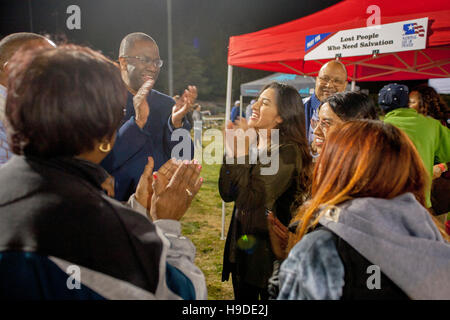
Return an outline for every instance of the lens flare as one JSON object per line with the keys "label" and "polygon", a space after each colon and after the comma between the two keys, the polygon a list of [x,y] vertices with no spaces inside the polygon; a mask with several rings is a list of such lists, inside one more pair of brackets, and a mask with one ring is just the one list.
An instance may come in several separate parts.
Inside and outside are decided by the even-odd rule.
{"label": "lens flare", "polygon": [[252,251],[255,247],[256,243],[256,239],[254,236],[250,235],[243,235],[237,242],[237,246],[239,249],[249,252],[247,251]]}

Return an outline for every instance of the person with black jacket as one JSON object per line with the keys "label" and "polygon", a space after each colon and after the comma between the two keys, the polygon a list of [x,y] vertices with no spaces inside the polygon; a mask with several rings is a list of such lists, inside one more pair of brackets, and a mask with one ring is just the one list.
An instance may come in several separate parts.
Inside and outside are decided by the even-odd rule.
{"label": "person with black jacket", "polygon": [[[271,226],[269,222],[268,214],[276,218],[281,225],[287,226],[296,207],[302,203],[302,199],[308,193],[309,179],[312,161],[306,141],[304,121],[304,109],[301,98],[296,89],[290,86],[274,82],[262,89],[257,101],[252,106],[253,113],[248,122],[242,118],[236,121],[236,125],[229,123],[230,129],[238,129],[232,133],[248,135],[252,141],[242,150],[238,147],[233,152],[232,134],[227,130],[226,160],[221,168],[219,182],[219,191],[223,201],[235,203],[224,250],[222,281],[228,281],[231,272],[235,300],[268,300],[268,281],[273,272],[276,254],[271,243]],[[260,155],[266,152],[272,156],[270,162],[262,161],[260,157],[256,162],[251,162],[253,147],[257,148]],[[267,169],[274,168],[278,169],[271,172]],[[277,134],[279,139],[274,139]]]}
{"label": "person with black jacket", "polygon": [[[168,162],[153,174],[153,158],[149,160],[136,194],[128,201],[139,213],[107,196],[100,187],[108,175],[99,164],[114,145],[115,133],[123,116],[123,106],[126,100],[126,89],[122,82],[117,66],[99,53],[88,48],[68,45],[57,48],[22,51],[10,60],[9,89],[6,105],[7,130],[12,150],[17,155],[0,168],[0,243],[1,250],[0,271],[0,299],[206,299],[205,275],[194,265],[195,248],[191,241],[181,235],[179,219],[183,216],[201,185],[200,168],[197,164]],[[176,194],[178,201],[172,201]]]}

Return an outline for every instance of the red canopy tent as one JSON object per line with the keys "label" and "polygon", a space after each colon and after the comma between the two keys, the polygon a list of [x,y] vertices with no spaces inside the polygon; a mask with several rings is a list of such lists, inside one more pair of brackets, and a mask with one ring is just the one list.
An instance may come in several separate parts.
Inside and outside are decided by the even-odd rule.
{"label": "red canopy tent", "polygon": [[[316,75],[318,70],[325,61],[304,61],[305,51],[305,37],[309,35],[365,27],[370,16],[367,12],[367,8],[372,5],[377,5],[381,11],[381,24],[385,24],[425,17],[429,19],[428,37],[426,49],[420,50],[381,54],[375,57],[369,56],[350,57],[341,59],[347,66],[348,72],[351,78],[357,81],[369,80],[374,81],[384,81],[404,79],[422,79],[444,77],[450,77],[450,1],[444,0],[414,0],[402,1],[380,0],[345,0],[333,6],[311,15],[294,21],[245,35],[230,37],[228,59],[228,65],[278,72]],[[357,68],[355,75],[354,70],[355,64],[363,68]]]}
{"label": "red canopy tent", "polygon": [[422,18],[428,18],[428,29],[425,49],[412,51],[407,51],[344,57],[339,60],[346,65],[349,77],[353,84],[357,81],[383,81],[440,78],[450,77],[450,0],[410,0],[406,1],[378,0],[345,0],[333,6],[303,18],[253,33],[230,37],[228,53],[228,74],[226,114],[228,120],[231,103],[232,66],[264,70],[275,72],[292,73],[309,76],[316,76],[321,66],[331,59],[305,61],[305,41],[307,36],[320,34],[334,33],[345,30],[367,27],[368,20],[372,13],[367,9],[375,4],[380,10],[381,25]]}
{"label": "red canopy tent", "polygon": [[[421,50],[387,53],[375,55],[348,57],[339,59],[347,66],[350,81],[383,81],[450,77],[450,0],[414,0],[402,1],[380,0],[345,0],[333,6],[303,18],[287,23],[252,33],[230,37],[229,42],[228,60],[229,70],[234,66],[264,70],[275,72],[292,73],[310,76],[315,76],[320,68],[327,60],[305,61],[305,40],[308,35],[337,32],[343,30],[367,27],[367,21],[371,14],[366,12],[369,6],[375,5],[380,8],[381,25],[414,19],[428,17],[428,31],[426,48]],[[231,77],[229,73],[229,82]]]}

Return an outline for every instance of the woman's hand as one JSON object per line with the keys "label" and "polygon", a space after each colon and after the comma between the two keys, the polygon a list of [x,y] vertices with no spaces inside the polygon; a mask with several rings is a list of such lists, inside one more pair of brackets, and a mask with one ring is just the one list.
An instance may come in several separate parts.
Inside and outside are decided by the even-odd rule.
{"label": "woman's hand", "polygon": [[227,124],[227,129],[224,136],[225,140],[226,153],[227,157],[234,157],[238,158],[249,155],[250,146],[255,143],[256,143],[257,137],[256,131],[252,128],[249,128],[246,118],[239,118],[234,123],[230,121]]}
{"label": "woman's hand", "polygon": [[175,172],[171,178],[167,179],[158,172],[154,177],[153,182],[153,195],[151,201],[151,205],[150,214],[153,221],[160,219],[165,219],[180,220],[188,209],[193,199],[199,190],[204,179],[199,177],[201,166],[194,162],[184,161],[179,164]]}
{"label": "woman's hand", "polygon": [[433,166],[433,180],[439,178],[445,171],[445,164],[441,163],[443,164],[438,164]]}
{"label": "woman's hand", "polygon": [[245,133],[249,128],[248,123],[246,119],[244,118],[239,117],[235,122],[234,124],[234,128],[237,129],[242,129]]}
{"label": "woman's hand", "polygon": [[115,193],[114,192],[114,177],[110,175],[108,175],[108,176],[105,180],[101,185],[102,189],[106,192],[109,197],[114,198]]}
{"label": "woman's hand", "polygon": [[281,223],[278,218],[275,217],[272,212],[269,212],[268,217],[267,215],[269,235],[271,243],[272,249],[274,253],[278,260],[284,260],[287,256],[286,249],[288,242],[288,228]]}
{"label": "woman's hand", "polygon": [[[135,192],[135,198],[141,205],[147,209],[147,214],[151,213],[150,212],[151,204],[151,200],[153,193],[153,189],[152,184],[156,173],[153,173],[154,161],[152,157],[148,157],[148,162],[144,169],[143,173],[141,176]],[[161,180],[165,181],[169,181],[172,177],[175,172],[178,165],[177,161],[173,159],[169,159],[158,171],[158,174]]]}
{"label": "woman's hand", "polygon": [[152,157],[148,157],[148,162],[144,169],[143,173],[141,176],[136,189],[135,195],[135,199],[144,207],[149,211],[151,197],[153,193],[152,184],[153,181],[152,176],[154,165],[154,161]]}

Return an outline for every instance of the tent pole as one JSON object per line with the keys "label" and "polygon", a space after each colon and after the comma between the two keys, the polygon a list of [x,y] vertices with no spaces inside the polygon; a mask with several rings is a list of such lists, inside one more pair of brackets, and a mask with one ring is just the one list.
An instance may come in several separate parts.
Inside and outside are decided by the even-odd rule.
{"label": "tent pole", "polygon": [[239,117],[243,116],[242,115],[243,101],[243,97],[244,96],[240,95],[240,112]]}
{"label": "tent pole", "polygon": [[[228,120],[229,120],[230,116],[231,101],[232,89],[232,79],[233,67],[230,65],[228,65],[227,80],[226,102],[226,107],[224,125],[224,130],[226,129]],[[224,201],[222,201],[222,221],[221,236],[220,240],[225,240],[225,212],[226,210]],[[225,144],[224,146],[224,154],[225,152]]]}
{"label": "tent pole", "polygon": [[230,114],[232,94],[232,79],[233,67],[230,65],[228,65],[227,82],[226,101],[226,109],[224,125],[226,129],[226,124],[227,122],[230,118]]}

